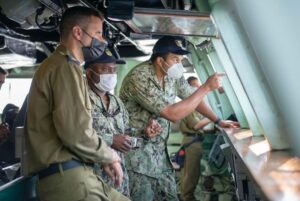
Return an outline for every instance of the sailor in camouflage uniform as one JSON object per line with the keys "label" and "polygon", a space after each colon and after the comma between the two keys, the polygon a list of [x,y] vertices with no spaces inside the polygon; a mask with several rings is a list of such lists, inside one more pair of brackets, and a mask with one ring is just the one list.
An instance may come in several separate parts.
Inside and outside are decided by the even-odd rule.
{"label": "sailor in camouflage uniform", "polygon": [[[132,150],[125,156],[127,168],[130,180],[130,192],[132,201],[140,201],[142,200],[149,201],[153,200],[158,201],[164,200],[173,201],[178,201],[174,172],[168,156],[166,144],[169,136],[170,128],[170,121],[177,121],[183,118],[196,109],[213,121],[219,120],[218,118],[205,104],[202,100],[205,95],[210,91],[220,87],[219,73],[212,75],[203,86],[196,90],[189,86],[183,76],[183,68],[181,61],[184,55],[190,53],[182,47],[183,38],[179,37],[164,36],[155,44],[150,61],[143,62],[130,71],[128,75],[124,79],[120,93],[120,97],[123,101],[129,113],[130,125],[136,128],[142,128],[146,125],[150,118],[156,118],[163,129],[160,134],[144,141],[142,147],[136,150]],[[230,124],[221,120],[219,125],[230,128]],[[178,103],[174,103],[177,96],[184,100]],[[144,137],[144,132],[134,134],[140,137]]]}
{"label": "sailor in camouflage uniform", "polygon": [[[125,196],[130,197],[129,186],[129,181],[127,171],[125,165],[124,155],[131,149],[131,137],[124,133],[130,132],[134,132],[134,129],[129,128],[129,122],[128,114],[121,100],[109,92],[109,91],[113,90],[117,81],[116,69],[117,70],[116,64],[125,64],[125,61],[116,59],[108,48],[106,48],[103,54],[95,60],[86,62],[85,66],[89,89],[89,95],[92,105],[93,128],[95,129],[98,135],[101,135],[102,139],[117,152],[121,159],[121,165],[124,175],[122,184],[116,189]],[[114,187],[114,183],[110,178],[101,168],[97,163],[94,168],[98,173],[110,186]]]}

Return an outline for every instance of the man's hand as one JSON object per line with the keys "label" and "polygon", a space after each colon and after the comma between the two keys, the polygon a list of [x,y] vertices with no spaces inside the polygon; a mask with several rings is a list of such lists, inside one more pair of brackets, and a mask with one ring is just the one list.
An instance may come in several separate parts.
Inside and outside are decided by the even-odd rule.
{"label": "man's hand", "polygon": [[224,128],[239,128],[240,126],[239,122],[232,121],[228,120],[222,120],[217,124],[221,127]]}
{"label": "man's hand", "polygon": [[0,126],[0,144],[4,142],[7,138],[9,133],[9,127],[7,123],[2,123]]}
{"label": "man's hand", "polygon": [[206,86],[211,90],[217,89],[221,87],[222,86],[221,83],[221,77],[227,75],[224,73],[216,73],[212,75],[206,80],[207,81],[203,84]]}
{"label": "man's hand", "polygon": [[161,127],[157,120],[153,119],[150,119],[150,120],[146,126],[144,130],[144,132],[146,136],[147,137],[151,138],[157,136],[161,131]]}
{"label": "man's hand", "polygon": [[114,135],[113,138],[113,142],[111,147],[123,153],[127,153],[131,148],[131,140],[130,136],[126,135],[121,135],[122,134],[118,135]]}
{"label": "man's hand", "polygon": [[120,186],[123,180],[123,173],[120,162],[118,161],[114,161],[116,162],[111,162],[113,163],[103,165],[103,169],[107,174],[114,182],[115,186],[118,187]]}

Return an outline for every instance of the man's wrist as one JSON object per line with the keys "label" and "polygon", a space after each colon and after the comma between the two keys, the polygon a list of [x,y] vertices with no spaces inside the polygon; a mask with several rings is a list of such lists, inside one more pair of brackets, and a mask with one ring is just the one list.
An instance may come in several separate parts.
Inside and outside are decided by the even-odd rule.
{"label": "man's wrist", "polygon": [[204,84],[200,87],[198,88],[203,88],[204,93],[206,94],[210,92],[211,90],[209,86],[205,83],[206,84]]}
{"label": "man's wrist", "polygon": [[221,119],[218,117],[214,122],[214,124],[218,125],[220,123]]}

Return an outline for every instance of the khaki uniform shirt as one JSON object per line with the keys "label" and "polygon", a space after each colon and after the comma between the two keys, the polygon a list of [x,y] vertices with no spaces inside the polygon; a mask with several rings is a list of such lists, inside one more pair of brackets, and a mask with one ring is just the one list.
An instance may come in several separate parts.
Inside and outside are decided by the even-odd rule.
{"label": "khaki uniform shirt", "polygon": [[200,135],[201,130],[194,129],[194,126],[200,121],[204,118],[199,112],[195,111],[194,111],[183,119],[181,120],[180,125],[180,130],[183,134],[188,133],[192,134],[193,133],[199,133]]}
{"label": "khaki uniform shirt", "polygon": [[[154,68],[150,62],[148,61],[140,64],[133,69],[124,79],[120,93],[120,97],[123,101],[129,113],[130,122],[130,126],[138,129],[143,130],[148,122],[152,118],[156,118],[162,127],[161,133],[148,141],[144,141],[144,146],[136,150],[132,150],[125,156],[126,160],[127,169],[139,173],[152,177],[159,178],[163,172],[172,169],[167,152],[166,147],[170,129],[170,122],[160,116],[160,111],[168,105],[174,103],[176,97],[185,98],[191,95],[194,90],[189,85],[183,77],[176,80],[165,76],[164,80],[165,86],[165,90],[161,87],[155,73]],[[143,137],[144,133],[140,132],[136,136]]]}
{"label": "khaki uniform shirt", "polygon": [[68,161],[73,158],[85,162],[91,162],[106,163],[110,162],[114,159],[111,150],[101,138],[100,138],[92,127],[91,106],[87,89],[87,83],[84,81],[82,69],[77,60],[68,52],[66,48],[60,45],[51,56],[44,60],[36,72],[32,81],[31,87],[28,99],[28,110],[25,128],[25,134],[27,150],[27,161],[29,174],[45,168],[53,163]]}

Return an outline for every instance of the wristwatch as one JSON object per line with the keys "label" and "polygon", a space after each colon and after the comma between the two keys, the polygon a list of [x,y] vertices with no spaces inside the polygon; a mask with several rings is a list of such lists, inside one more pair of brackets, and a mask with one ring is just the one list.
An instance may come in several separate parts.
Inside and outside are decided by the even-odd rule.
{"label": "wristwatch", "polygon": [[221,119],[218,117],[214,122],[214,124],[218,125],[220,123]]}

